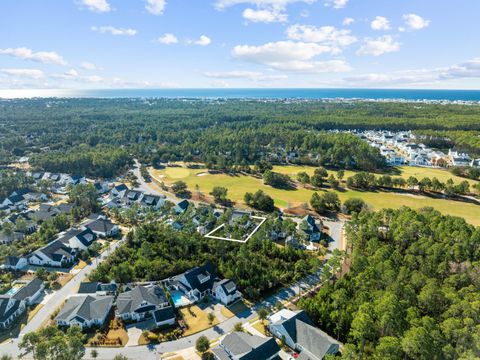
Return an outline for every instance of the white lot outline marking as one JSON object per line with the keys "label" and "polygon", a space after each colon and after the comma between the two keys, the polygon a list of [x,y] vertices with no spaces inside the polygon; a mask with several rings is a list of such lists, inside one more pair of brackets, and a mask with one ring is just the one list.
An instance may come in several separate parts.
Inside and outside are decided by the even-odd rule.
{"label": "white lot outline marking", "polygon": [[225,223],[212,230],[212,231],[205,235],[206,239],[207,238],[230,241],[235,242],[245,243],[257,232],[261,225],[265,222],[267,218],[263,217],[253,216],[250,217],[253,219],[261,220],[260,222],[255,228],[247,237],[245,240],[242,240],[227,238],[215,236],[211,235],[214,233],[223,227],[224,227]]}

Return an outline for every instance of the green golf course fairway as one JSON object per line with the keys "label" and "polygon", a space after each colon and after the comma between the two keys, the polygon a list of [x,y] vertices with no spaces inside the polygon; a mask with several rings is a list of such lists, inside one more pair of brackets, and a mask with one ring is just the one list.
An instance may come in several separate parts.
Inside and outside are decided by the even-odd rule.
{"label": "green golf course fairway", "polygon": [[[169,185],[176,181],[181,180],[187,184],[190,191],[194,192],[197,184],[201,193],[208,194],[214,186],[221,186],[228,189],[228,198],[242,205],[245,192],[254,192],[260,189],[271,196],[274,200],[276,206],[283,208],[308,203],[314,191],[300,186],[296,189],[292,190],[275,189],[270,186],[264,185],[262,180],[251,176],[242,175],[210,174],[204,169],[190,169],[183,167],[169,167],[159,170],[151,170],[152,175],[158,180]],[[383,208],[398,208],[404,206],[408,206],[416,209],[429,206],[434,208],[445,214],[463,217],[468,222],[476,226],[480,226],[480,206],[472,203],[443,199],[432,199],[425,196],[406,193],[376,192],[365,192],[346,189],[337,192],[342,202],[353,197],[361,198],[373,209],[377,210]],[[412,167],[400,167],[401,177],[415,176],[420,179],[424,177],[436,177],[441,181],[445,181],[451,178],[457,183],[465,179],[456,177],[444,170]],[[313,175],[315,167],[303,166],[275,166],[273,171],[290,175],[293,179],[297,173],[303,171]],[[346,171],[345,178],[351,176],[354,172]],[[325,190],[318,190],[319,194]]]}

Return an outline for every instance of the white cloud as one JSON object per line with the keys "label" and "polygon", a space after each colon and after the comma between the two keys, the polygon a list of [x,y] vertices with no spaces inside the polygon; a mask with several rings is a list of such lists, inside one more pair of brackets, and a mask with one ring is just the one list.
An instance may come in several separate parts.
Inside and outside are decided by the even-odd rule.
{"label": "white cloud", "polygon": [[286,79],[289,77],[283,74],[273,75],[266,75],[262,72],[250,71],[231,71],[227,72],[206,72],[203,74],[207,77],[219,79],[247,79],[255,81],[262,81],[281,80]]}
{"label": "white cloud", "polygon": [[411,30],[419,30],[428,27],[430,23],[430,20],[427,20],[415,14],[407,14],[402,16],[408,29]]}
{"label": "white cloud", "polygon": [[346,17],[346,19],[345,17],[342,23],[342,25],[347,26],[348,26],[354,23],[355,21],[356,20],[350,17]]}
{"label": "white cloud", "polygon": [[399,51],[400,47],[400,42],[395,41],[393,37],[389,35],[386,35],[381,37],[373,39],[374,38],[366,38],[361,48],[357,51],[357,55],[368,55],[379,56],[387,53]]}
{"label": "white cloud", "polygon": [[98,69],[96,65],[92,63],[88,62],[82,62],[80,65],[81,68],[85,70],[94,70]]}
{"label": "white cloud", "polygon": [[165,9],[166,4],[166,0],[146,0],[147,3],[145,7],[148,12],[154,15],[162,15]]}
{"label": "white cloud", "polygon": [[390,30],[391,28],[389,20],[385,17],[381,16],[376,16],[376,17],[371,23],[371,28],[374,30]]}
{"label": "white cloud", "polygon": [[215,3],[215,8],[218,10],[223,10],[229,7],[242,4],[248,4],[255,5],[259,7],[268,7],[285,8],[289,4],[300,2],[311,4],[316,2],[318,0],[217,0]]}
{"label": "white cloud", "polygon": [[108,33],[115,36],[132,36],[136,35],[137,31],[137,30],[129,28],[118,28],[111,26],[103,26],[99,27],[95,26],[92,26],[91,29],[92,31],[104,34]]}
{"label": "white cloud", "polygon": [[155,40],[157,42],[168,45],[170,44],[174,44],[178,43],[178,39],[174,34],[170,33],[165,33],[164,35]]}
{"label": "white cloud", "polygon": [[74,80],[78,78],[79,78],[79,74],[75,69],[71,69],[61,74],[54,74],[50,76],[53,78],[69,80]]}
{"label": "white cloud", "polygon": [[253,22],[273,23],[276,22],[286,22],[288,19],[288,15],[286,11],[288,5],[294,3],[300,3],[312,4],[318,0],[217,0],[215,3],[215,9],[222,11],[229,7],[237,5],[255,5],[257,9],[247,8],[242,12],[242,16],[247,20]]}
{"label": "white cloud", "polygon": [[319,61],[314,61],[313,58],[319,55],[329,53],[338,53],[338,48],[314,43],[297,42],[289,41],[280,41],[278,42],[273,42],[258,46],[242,45],[235,46],[232,51],[232,56],[238,59],[258,64],[265,65],[278,70],[305,72],[315,73],[316,72],[338,72],[351,70],[350,66],[343,60]]}
{"label": "white cloud", "polygon": [[80,3],[88,8],[89,10],[97,12],[107,12],[111,11],[111,8],[109,4],[106,0],[81,0]]}
{"label": "white cloud", "polygon": [[272,8],[270,9],[261,9],[255,10],[250,8],[246,8],[242,13],[243,17],[249,21],[258,23],[259,22],[265,23],[282,22],[286,22],[288,18],[287,14],[281,9]]}
{"label": "white cloud", "polygon": [[472,79],[480,79],[480,58],[476,58],[466,62],[452,66],[428,69],[423,69],[405,70],[386,73],[374,73],[364,74],[347,77],[336,82],[336,86],[366,86],[370,87],[387,86],[403,86],[407,85],[422,86],[431,86],[433,87],[440,86],[445,88],[449,81]]}
{"label": "white cloud", "polygon": [[211,39],[205,35],[201,35],[199,39],[195,41],[194,40],[194,44],[202,46],[206,46],[210,44],[211,44]]}
{"label": "white cloud", "polygon": [[286,32],[289,39],[310,42],[321,43],[335,47],[344,47],[352,44],[356,42],[357,38],[351,35],[349,30],[339,30],[332,26],[317,27],[309,25],[301,25],[297,24],[289,27]]}
{"label": "white cloud", "polygon": [[349,0],[325,0],[325,6],[333,7],[333,8],[337,9],[341,9],[345,7],[348,3]]}
{"label": "white cloud", "polygon": [[36,69],[27,69],[11,68],[9,69],[0,69],[0,72],[7,75],[11,76],[27,78],[34,79],[40,79],[44,77],[44,75],[43,71]]}
{"label": "white cloud", "polygon": [[66,61],[58,53],[51,51],[44,51],[34,52],[30,49],[25,47],[21,47],[17,48],[12,48],[0,49],[0,54],[3,54],[23,59],[30,60],[47,64],[48,63],[60,65],[67,65]]}

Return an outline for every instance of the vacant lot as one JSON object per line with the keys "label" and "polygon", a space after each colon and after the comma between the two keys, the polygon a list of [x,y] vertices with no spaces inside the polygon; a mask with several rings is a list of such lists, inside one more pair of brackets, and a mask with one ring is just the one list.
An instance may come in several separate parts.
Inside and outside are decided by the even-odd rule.
{"label": "vacant lot", "polygon": [[214,319],[212,323],[209,322],[207,312],[202,311],[198,306],[194,305],[189,307],[180,309],[180,312],[184,320],[188,327],[188,329],[184,332],[183,336],[188,336],[204,330],[219,323],[217,319]]}
{"label": "vacant lot", "polygon": [[[250,176],[239,175],[235,176],[223,174],[210,174],[204,169],[194,169],[180,168],[184,177],[180,177],[179,167],[151,171],[152,175],[161,181],[170,184],[178,180],[185,181],[192,192],[194,192],[197,184],[200,191],[207,195],[214,186],[222,186],[228,188],[228,197],[235,202],[237,206],[244,206],[243,199],[245,192],[253,192],[259,189],[263,190],[275,200],[275,205],[281,208],[294,206],[309,202],[310,198],[314,191],[300,187],[294,190],[276,189],[263,184],[263,180]],[[390,208],[398,208],[402,206],[407,206],[418,209],[423,207],[430,206],[446,214],[461,216],[474,225],[480,225],[480,206],[474,204],[444,199],[433,199],[420,195],[385,192],[363,192],[346,189],[337,192],[342,202],[349,198],[356,197],[364,199],[373,209]],[[443,181],[451,177],[456,183],[464,180],[453,176],[445,170],[401,167],[401,176],[408,177],[412,175],[420,177],[429,176],[435,176]],[[312,174],[315,168],[300,166],[278,166],[273,170],[293,176],[300,171],[305,171]],[[352,172],[346,172],[345,177],[351,176]]]}

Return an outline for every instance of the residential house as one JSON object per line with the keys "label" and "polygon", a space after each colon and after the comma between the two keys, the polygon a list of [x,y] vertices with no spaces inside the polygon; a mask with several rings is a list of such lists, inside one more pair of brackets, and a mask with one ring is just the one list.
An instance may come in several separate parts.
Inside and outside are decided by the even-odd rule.
{"label": "residential house", "polygon": [[144,194],[140,191],[132,190],[127,190],[124,194],[121,200],[122,200],[123,204],[129,206],[133,205],[132,204],[140,201],[143,195]]}
{"label": "residential house", "polygon": [[98,236],[102,238],[113,237],[119,234],[119,227],[104,216],[98,216],[98,218],[87,224],[85,226]]}
{"label": "residential house", "polygon": [[90,228],[83,229],[71,229],[67,231],[57,239],[61,242],[72,249],[85,250],[89,248],[97,238],[97,236]]}
{"label": "residential house", "polygon": [[76,260],[76,251],[67,245],[60,241],[54,240],[45,246],[37,250],[30,254],[28,258],[28,262],[33,265],[41,266],[64,267],[70,267]]}
{"label": "residential house", "polygon": [[12,270],[17,271],[27,266],[28,262],[26,258],[25,257],[7,256],[6,256],[2,265],[2,269],[7,270]]}
{"label": "residential house", "polygon": [[19,288],[19,290],[15,292],[12,296],[12,298],[17,300],[22,301],[28,306],[39,303],[41,300],[43,293],[45,287],[43,282],[39,277],[35,277],[23,286]]}
{"label": "residential house", "polygon": [[114,299],[113,296],[98,296],[86,295],[84,296],[73,296],[68,299],[58,314],[55,319],[59,326],[72,326],[77,325],[83,329],[92,327],[93,325],[102,326],[107,318],[112,308]]}
{"label": "residential house", "polygon": [[125,192],[129,190],[127,186],[126,185],[122,183],[113,187],[111,190],[111,194],[117,197],[123,197],[125,193]]}
{"label": "residential house", "polygon": [[299,227],[300,232],[302,232],[306,237],[308,241],[313,242],[317,242],[320,240],[321,236],[321,224],[317,224],[315,220],[311,215],[306,215],[302,220]]}
{"label": "residential house", "polygon": [[17,318],[25,312],[26,308],[26,304],[19,300],[14,299],[8,295],[0,295],[0,329],[5,330],[11,327]]}
{"label": "residential house", "polygon": [[0,231],[0,244],[10,244],[17,241],[22,240],[25,236],[24,234],[20,232],[14,231],[12,233],[8,233],[4,231]]}
{"label": "residential house", "polygon": [[161,196],[149,194],[144,194],[141,199],[140,201],[140,205],[144,207],[150,208],[156,210],[157,210],[162,207],[165,203],[165,196]]}
{"label": "residential house", "polygon": [[[116,304],[117,308],[116,312],[117,316],[124,320],[128,320],[139,321],[151,316],[153,316],[154,312],[171,306],[162,288],[157,285],[150,285],[148,286],[137,286],[130,290],[118,295]],[[175,317],[168,319],[171,321],[175,322]]]}
{"label": "residential house", "polygon": [[191,299],[198,301],[205,296],[212,295],[213,286],[217,279],[217,277],[212,264],[208,262],[207,264],[199,267],[195,267],[187,271],[178,277],[178,287]]}
{"label": "residential house", "polygon": [[187,209],[189,205],[189,204],[188,200],[184,199],[176,204],[174,208],[177,214],[179,214],[184,213]]}
{"label": "residential house", "polygon": [[86,295],[88,294],[92,295],[103,296],[112,295],[112,296],[116,295],[118,289],[117,284],[113,282],[104,284],[99,282],[82,282],[79,287],[78,294]]}
{"label": "residential house", "polygon": [[322,360],[328,354],[338,354],[340,343],[321,330],[315,327],[304,311],[295,312],[287,309],[283,309],[276,313],[272,314],[269,318],[269,323],[268,327],[272,335],[285,342],[285,344],[295,351],[300,353],[299,359]]}
{"label": "residential house", "polygon": [[220,360],[269,360],[277,358],[280,351],[280,348],[273,337],[263,337],[242,332],[232,332],[224,337],[217,346],[211,349],[215,359]]}
{"label": "residential house", "polygon": [[95,181],[94,186],[97,192],[97,194],[104,194],[108,192],[109,190],[109,188],[108,183],[104,182],[96,182]]}
{"label": "residential house", "polygon": [[242,298],[242,294],[237,290],[237,287],[234,281],[230,279],[224,279],[214,283],[213,290],[213,295],[217,300],[221,301],[224,305],[228,305]]}

